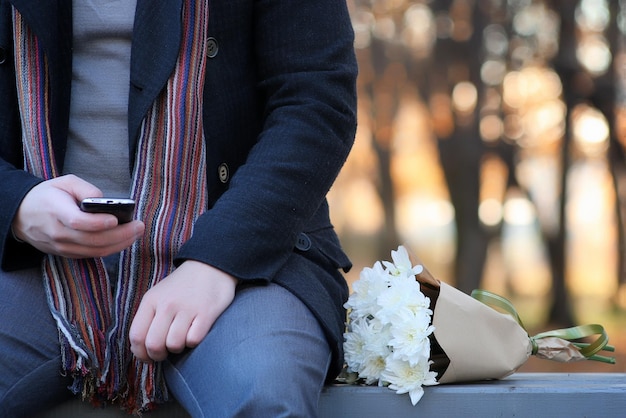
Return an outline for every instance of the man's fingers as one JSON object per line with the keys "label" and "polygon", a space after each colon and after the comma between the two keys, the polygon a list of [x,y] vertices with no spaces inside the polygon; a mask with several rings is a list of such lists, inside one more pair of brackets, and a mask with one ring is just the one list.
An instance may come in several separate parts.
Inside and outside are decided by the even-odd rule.
{"label": "man's fingers", "polygon": [[192,322],[189,327],[188,331],[186,335],[186,347],[193,348],[199,345],[200,343],[208,333],[214,322],[213,318],[208,319],[197,316]]}
{"label": "man's fingers", "polygon": [[[74,258],[102,257],[119,252],[129,247],[144,234],[145,226],[141,221],[134,221],[116,228],[97,232],[87,232],[75,230],[69,228],[59,227],[59,232],[55,235],[51,233],[47,240],[40,240],[39,248],[44,250],[48,253]],[[50,243],[46,246],[42,246],[46,243]]]}
{"label": "man's fingers", "polygon": [[169,329],[166,340],[166,345],[167,351],[174,353],[180,353],[188,346],[187,341],[187,336],[193,320],[192,316],[186,312],[182,311],[176,314],[176,316],[172,322]]}
{"label": "man's fingers", "polygon": [[155,311],[152,307],[148,307],[141,304],[132,322],[129,332],[129,338],[131,345],[131,352],[140,360],[146,362],[151,361],[146,346],[146,339],[155,315]]}

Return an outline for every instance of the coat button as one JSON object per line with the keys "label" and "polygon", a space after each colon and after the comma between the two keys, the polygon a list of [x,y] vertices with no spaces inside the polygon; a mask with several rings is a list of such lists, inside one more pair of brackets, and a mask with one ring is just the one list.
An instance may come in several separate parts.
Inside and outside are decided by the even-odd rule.
{"label": "coat button", "polygon": [[311,247],[311,241],[307,234],[301,232],[298,236],[295,247],[299,250],[302,251],[308,251]]}
{"label": "coat button", "polygon": [[7,60],[7,53],[5,48],[0,47],[0,65],[4,64]]}
{"label": "coat button", "polygon": [[227,163],[223,163],[219,165],[218,170],[218,176],[221,183],[227,183],[229,180],[229,169]]}
{"label": "coat button", "polygon": [[216,39],[210,36],[207,40],[207,56],[208,58],[212,58],[216,57],[218,53],[219,47],[218,43]]}

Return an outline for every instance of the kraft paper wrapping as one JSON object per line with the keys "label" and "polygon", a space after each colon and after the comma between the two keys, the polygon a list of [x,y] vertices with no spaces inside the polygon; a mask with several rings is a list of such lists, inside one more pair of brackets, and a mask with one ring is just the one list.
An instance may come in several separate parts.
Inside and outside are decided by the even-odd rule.
{"label": "kraft paper wrapping", "polygon": [[532,353],[532,344],[526,331],[509,315],[503,314],[476,300],[444,282],[440,282],[440,292],[433,315],[434,335],[450,360],[450,364],[438,381],[442,383],[446,383],[504,378],[514,372],[527,361]]}

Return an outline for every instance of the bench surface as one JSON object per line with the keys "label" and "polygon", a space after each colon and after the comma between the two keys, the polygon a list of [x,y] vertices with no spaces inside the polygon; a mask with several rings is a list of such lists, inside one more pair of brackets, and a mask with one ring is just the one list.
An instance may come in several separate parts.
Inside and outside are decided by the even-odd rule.
{"label": "bench surface", "polygon": [[[416,406],[411,405],[408,395],[398,395],[390,389],[368,386],[334,385],[325,387],[320,397],[319,418],[416,417],[544,417],[606,417],[626,417],[626,373],[518,373],[502,380],[426,387],[424,396]],[[113,408],[93,409],[90,405],[74,400],[44,413],[35,418],[129,418],[126,414]],[[189,418],[177,404],[165,404],[155,411],[142,415],[147,418]]]}

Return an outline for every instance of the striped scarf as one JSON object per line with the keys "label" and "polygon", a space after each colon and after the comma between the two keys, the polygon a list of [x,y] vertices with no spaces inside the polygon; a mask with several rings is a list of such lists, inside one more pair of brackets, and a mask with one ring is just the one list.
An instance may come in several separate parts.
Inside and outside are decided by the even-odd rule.
{"label": "striped scarf", "polygon": [[[117,403],[134,414],[149,409],[156,403],[167,401],[168,397],[160,363],[144,364],[133,358],[128,339],[129,328],[144,293],[173,270],[173,257],[179,247],[191,236],[194,221],[206,208],[206,188],[197,185],[206,185],[205,146],[202,127],[202,94],[204,78],[208,19],[208,1],[185,0],[182,13],[183,33],[179,56],[174,70],[165,87],[153,104],[142,123],[133,173],[131,197],[137,201],[136,218],[145,220],[146,228],[145,236],[121,254],[118,278],[109,278],[102,259],[70,259],[49,255],[44,258],[42,271],[50,309],[59,330],[63,372],[74,377],[72,390],[96,404]],[[16,75],[21,117],[25,169],[46,180],[60,175],[55,163],[49,124],[49,80],[47,58],[37,38],[26,24],[18,11],[13,9],[13,19]]]}

